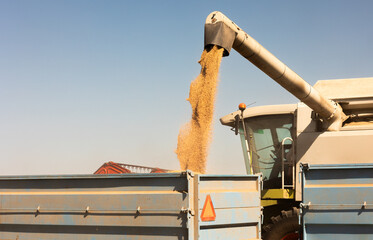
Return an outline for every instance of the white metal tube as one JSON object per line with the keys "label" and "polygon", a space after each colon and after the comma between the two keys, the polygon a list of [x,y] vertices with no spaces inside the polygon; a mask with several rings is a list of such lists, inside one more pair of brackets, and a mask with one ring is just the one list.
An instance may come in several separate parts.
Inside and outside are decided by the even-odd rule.
{"label": "white metal tube", "polygon": [[[227,50],[225,55],[229,55],[230,47],[229,45],[231,41],[224,39],[226,35],[228,40],[233,38],[232,46],[235,50],[283,87],[311,108],[322,117],[327,124],[328,130],[339,130],[343,122],[347,117],[343,112],[341,107],[333,101],[329,100],[324,97],[316,90],[298,75],[277,58],[250,36],[246,33],[232,21],[220,12],[216,11],[213,12],[207,17],[205,27],[205,47],[212,44],[221,46]],[[218,37],[210,37],[217,28],[212,26],[217,24],[225,26],[218,29],[224,29],[224,33],[219,35]],[[209,42],[209,39],[214,39],[213,41]],[[226,30],[230,28],[230,32]],[[235,35],[234,39],[231,35]]]}

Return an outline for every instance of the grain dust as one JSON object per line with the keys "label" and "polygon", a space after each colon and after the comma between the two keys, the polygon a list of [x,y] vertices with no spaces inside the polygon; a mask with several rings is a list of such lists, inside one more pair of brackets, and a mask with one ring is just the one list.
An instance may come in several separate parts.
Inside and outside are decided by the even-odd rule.
{"label": "grain dust", "polygon": [[201,66],[201,71],[198,77],[191,83],[190,88],[189,98],[186,100],[190,102],[192,109],[192,117],[190,121],[180,129],[176,152],[182,170],[188,169],[194,171],[194,172],[205,173],[208,150],[211,140],[213,115],[214,111],[214,105],[218,82],[218,73],[224,49],[215,46],[208,50],[204,50],[202,54],[199,62]]}

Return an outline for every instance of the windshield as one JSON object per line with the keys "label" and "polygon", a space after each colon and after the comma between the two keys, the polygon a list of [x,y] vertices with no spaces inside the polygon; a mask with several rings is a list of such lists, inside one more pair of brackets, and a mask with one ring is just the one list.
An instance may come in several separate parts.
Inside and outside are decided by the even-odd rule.
{"label": "windshield", "polygon": [[[270,115],[254,117],[245,119],[245,125],[249,141],[250,153],[252,160],[252,165],[254,173],[263,173],[263,180],[267,182],[271,180],[277,185],[277,180],[281,175],[281,143],[284,138],[289,137],[293,139],[293,115],[289,114],[284,114],[280,115]],[[278,186],[270,186],[274,188]]]}

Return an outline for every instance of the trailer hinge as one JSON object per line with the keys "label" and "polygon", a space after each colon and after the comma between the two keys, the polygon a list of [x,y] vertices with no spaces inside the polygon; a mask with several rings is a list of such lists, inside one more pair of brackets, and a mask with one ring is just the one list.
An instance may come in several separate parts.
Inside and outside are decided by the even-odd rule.
{"label": "trailer hinge", "polygon": [[189,180],[193,178],[194,178],[194,173],[192,171],[188,170],[186,171],[187,179],[188,180]]}
{"label": "trailer hinge", "polygon": [[311,206],[311,202],[306,203],[308,204],[302,203],[300,203],[300,207],[301,209],[304,208],[309,208]]}
{"label": "trailer hinge", "polygon": [[35,217],[39,215],[40,213],[40,209],[41,209],[40,205],[39,205],[36,210],[35,215]]}
{"label": "trailer hinge", "polygon": [[182,213],[186,213],[191,215],[192,216],[196,215],[195,214],[195,211],[193,209],[187,208],[182,207],[181,210]]}
{"label": "trailer hinge", "polygon": [[310,167],[311,166],[307,163],[300,163],[300,164],[301,171],[308,171]]}

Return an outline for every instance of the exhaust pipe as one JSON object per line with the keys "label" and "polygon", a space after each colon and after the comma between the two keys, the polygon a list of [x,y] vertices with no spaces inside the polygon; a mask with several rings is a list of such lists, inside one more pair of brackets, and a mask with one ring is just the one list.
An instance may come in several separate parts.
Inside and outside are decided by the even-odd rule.
{"label": "exhaust pipe", "polygon": [[279,84],[312,109],[322,117],[326,128],[332,131],[337,131],[341,128],[342,124],[347,118],[339,104],[324,97],[303,79],[272,54],[222,13],[215,11],[208,15],[205,24],[205,32],[204,43],[205,49],[215,45],[224,48],[224,56],[228,56],[232,47],[245,58],[251,62]]}

